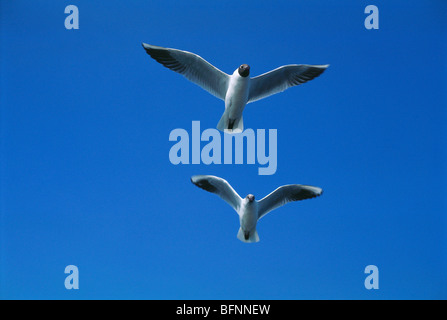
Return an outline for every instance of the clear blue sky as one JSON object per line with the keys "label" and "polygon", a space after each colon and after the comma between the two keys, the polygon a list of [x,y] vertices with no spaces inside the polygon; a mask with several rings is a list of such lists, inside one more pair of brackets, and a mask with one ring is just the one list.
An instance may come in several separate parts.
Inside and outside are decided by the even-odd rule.
{"label": "clear blue sky", "polygon": [[[1,213],[0,298],[27,299],[402,299],[447,298],[446,162],[446,2],[440,1],[336,1],[172,1],[155,4],[150,1],[0,1]],[[140,46],[142,42],[195,52],[228,74],[246,62],[255,76],[285,64],[331,64],[323,76],[303,85],[247,106],[244,115],[245,128],[278,130],[278,171],[272,176],[258,176],[258,165],[171,165],[169,133],[176,128],[190,129],[192,120],[200,120],[202,129],[215,127],[223,111],[224,103],[151,59]],[[261,198],[280,185],[292,183],[316,185],[325,189],[321,198],[289,204],[263,218],[257,226],[261,242],[246,245],[235,238],[239,227],[237,214],[219,198],[195,187],[189,180],[193,174],[212,174],[226,178],[243,197],[250,192]],[[379,31],[364,29],[364,8],[373,3],[380,9]],[[364,289],[364,268],[371,264],[379,267],[379,290]],[[64,8],[71,3],[79,7],[79,30],[66,30]],[[65,290],[65,266],[73,264],[79,268],[79,290]]]}

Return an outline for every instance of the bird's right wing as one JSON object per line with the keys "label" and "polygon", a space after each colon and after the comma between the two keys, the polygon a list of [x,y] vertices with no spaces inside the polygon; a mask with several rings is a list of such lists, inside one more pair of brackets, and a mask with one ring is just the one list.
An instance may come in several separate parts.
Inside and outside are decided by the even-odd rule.
{"label": "bird's right wing", "polygon": [[230,76],[212,65],[198,55],[185,51],[174,49],[155,46],[143,43],[143,46],[146,51],[151,57],[164,66],[172,70],[181,74],[189,80],[198,85],[216,97],[224,100],[228,86]]}
{"label": "bird's right wing", "polygon": [[291,87],[302,84],[317,77],[323,73],[329,65],[286,65],[256,77],[250,79],[250,88],[248,100],[248,103],[253,102],[272,95],[283,91]]}
{"label": "bird's right wing", "polygon": [[258,203],[258,219],[265,215],[271,211],[292,201],[296,201],[313,198],[318,196],[322,194],[323,190],[318,187],[294,184],[292,185],[285,185],[278,188],[274,191],[262,199]]}
{"label": "bird's right wing", "polygon": [[241,205],[242,199],[226,180],[215,176],[207,175],[196,175],[191,177],[191,182],[197,186],[205,190],[216,194],[233,207],[234,210],[238,211]]}

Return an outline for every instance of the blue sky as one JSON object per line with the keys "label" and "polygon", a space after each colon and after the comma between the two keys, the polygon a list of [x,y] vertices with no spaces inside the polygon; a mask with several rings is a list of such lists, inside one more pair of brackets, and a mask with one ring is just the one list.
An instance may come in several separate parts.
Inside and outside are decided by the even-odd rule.
{"label": "blue sky", "polygon": [[[446,137],[446,2],[437,1],[371,1],[206,1],[182,2],[120,1],[10,1],[0,0],[1,215],[0,298],[11,299],[447,299],[447,261],[445,141]],[[285,64],[331,64],[323,76],[303,85],[247,106],[244,112],[245,128],[278,130],[278,169],[273,176],[259,176],[258,165],[173,165],[169,160],[169,133],[177,127],[191,131],[191,121],[200,120],[202,129],[215,127],[223,111],[224,103],[151,59],[141,47],[141,42],[192,51],[229,74],[244,62],[250,64],[253,77]],[[236,239],[239,224],[237,214],[219,198],[195,187],[189,180],[193,174],[212,174],[226,178],[243,197],[250,192],[261,198],[280,185],[292,183],[315,185],[324,188],[323,197],[286,205],[262,219],[257,227],[261,242],[247,245]],[[364,29],[364,7],[374,3],[380,10],[379,30]],[[66,30],[64,8],[71,3],[79,8],[79,30]],[[65,266],[76,265],[79,269],[79,290],[65,290]],[[379,290],[365,290],[366,265],[379,267]]]}

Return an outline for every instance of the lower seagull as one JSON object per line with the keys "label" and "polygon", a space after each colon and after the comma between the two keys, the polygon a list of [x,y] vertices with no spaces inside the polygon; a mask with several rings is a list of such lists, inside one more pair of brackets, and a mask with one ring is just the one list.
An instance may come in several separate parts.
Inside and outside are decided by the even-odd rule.
{"label": "lower seagull", "polygon": [[292,201],[296,201],[313,198],[321,195],[323,190],[318,187],[295,184],[281,186],[271,193],[259,201],[255,200],[255,196],[249,193],[243,200],[239,195],[231,186],[227,181],[219,177],[208,175],[196,175],[191,177],[191,182],[197,186],[205,190],[216,194],[229,204],[239,215],[240,225],[237,238],[243,242],[251,243],[260,241],[256,230],[257,222],[264,216],[271,211]]}

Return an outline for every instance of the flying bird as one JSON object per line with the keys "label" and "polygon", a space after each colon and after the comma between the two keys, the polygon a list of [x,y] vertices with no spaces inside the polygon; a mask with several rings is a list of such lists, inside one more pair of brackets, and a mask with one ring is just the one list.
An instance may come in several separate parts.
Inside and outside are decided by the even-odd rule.
{"label": "flying bird", "polygon": [[250,243],[259,241],[259,237],[256,230],[257,222],[268,213],[275,209],[284,205],[289,202],[313,198],[321,195],[323,190],[318,187],[295,184],[281,186],[271,193],[259,201],[255,200],[255,196],[251,194],[242,199],[236,191],[231,186],[227,181],[219,177],[208,175],[196,175],[191,177],[191,182],[197,186],[205,190],[216,194],[229,204],[239,215],[240,225],[237,238],[243,242]]}
{"label": "flying bird", "polygon": [[310,65],[298,64],[282,66],[276,69],[253,78],[249,78],[250,72],[250,66],[246,64],[240,65],[230,76],[209,63],[201,57],[191,52],[151,45],[143,43],[143,47],[150,56],[158,62],[170,69],[181,74],[189,80],[198,85],[213,95],[220,99],[225,101],[225,110],[217,126],[218,129],[227,133],[235,133],[242,132],[244,127],[242,114],[246,104],[262,99],[285,90],[291,87],[302,84],[315,78],[322,74],[329,65]]}

